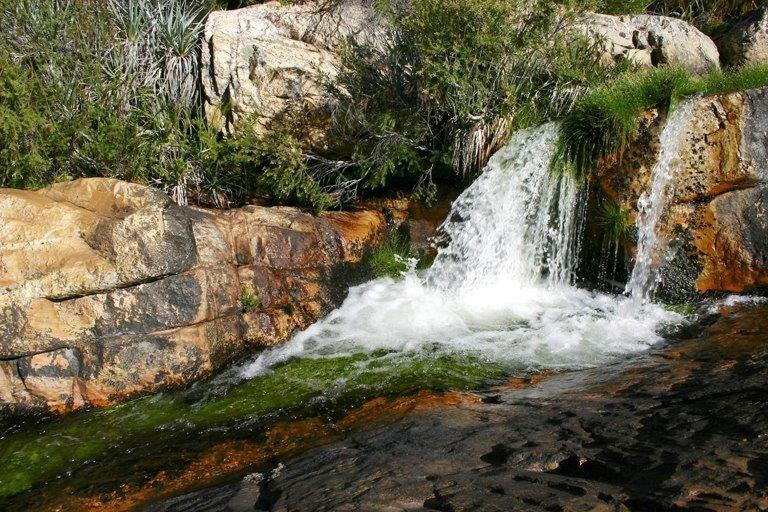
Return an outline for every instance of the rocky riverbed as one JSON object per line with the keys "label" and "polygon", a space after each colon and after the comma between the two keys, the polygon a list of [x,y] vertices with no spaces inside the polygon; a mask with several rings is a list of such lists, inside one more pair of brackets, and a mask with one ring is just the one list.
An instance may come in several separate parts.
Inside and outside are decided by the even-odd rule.
{"label": "rocky riverbed", "polygon": [[252,466],[222,463],[244,455],[237,449],[195,469],[216,485],[205,485],[205,478],[190,483],[186,494],[177,486],[177,496],[156,501],[170,480],[156,480],[153,492],[145,488],[138,494],[113,495],[111,499],[69,501],[67,505],[131,506],[155,512],[223,511],[418,510],[462,511],[555,510],[766,510],[768,506],[768,401],[768,306],[723,309],[721,315],[707,314],[649,353],[602,368],[521,379],[473,393],[423,394],[409,399],[374,401],[336,423],[349,429],[346,433],[335,432],[336,440],[287,457],[272,457]]}

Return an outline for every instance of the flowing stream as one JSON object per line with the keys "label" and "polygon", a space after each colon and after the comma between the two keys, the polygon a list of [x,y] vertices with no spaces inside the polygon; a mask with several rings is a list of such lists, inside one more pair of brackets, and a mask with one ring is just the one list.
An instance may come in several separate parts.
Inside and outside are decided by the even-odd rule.
{"label": "flowing stream", "polygon": [[[442,228],[449,241],[428,270],[416,271],[415,264],[398,279],[382,278],[354,287],[340,307],[290,341],[186,390],[141,398],[115,408],[93,411],[29,425],[14,425],[0,432],[0,509],[29,510],[29,503],[64,500],[78,492],[86,494],[147,481],[148,476],[188,464],[207,450],[228,440],[258,440],[277,422],[337,414],[376,396],[409,394],[425,388],[440,390],[476,389],[486,383],[545,369],[575,369],[593,367],[645,349],[661,339],[660,329],[681,320],[681,316],[643,299],[588,291],[574,286],[585,207],[585,192],[570,175],[556,176],[548,168],[559,132],[556,123],[519,132],[491,160],[486,170],[456,201]],[[661,158],[641,218],[641,259],[628,291],[647,299],[655,279],[654,248],[662,244],[655,235],[674,168],[675,148],[685,109],[673,115],[663,137]]]}
{"label": "flowing stream", "polygon": [[660,283],[661,276],[659,271],[662,264],[673,256],[669,248],[669,241],[659,233],[660,224],[667,210],[668,202],[674,193],[673,183],[675,176],[685,163],[680,158],[679,145],[693,110],[694,100],[688,99],[671,113],[660,138],[661,147],[656,163],[652,169],[650,190],[643,193],[638,202],[638,216],[637,220],[638,236],[637,252],[631,277],[626,286],[626,292],[639,301],[648,302]]}
{"label": "flowing stream", "polygon": [[[265,352],[240,370],[248,378],[264,375],[280,364],[297,357],[322,358],[384,350],[388,359],[428,354],[469,355],[481,360],[529,370],[581,368],[599,364],[617,355],[641,351],[660,339],[657,331],[662,324],[675,321],[677,316],[654,304],[580,289],[572,285],[584,215],[584,194],[579,184],[568,175],[558,176],[549,171],[558,133],[557,123],[515,133],[507,146],[493,157],[483,174],[456,200],[443,228],[450,241],[439,253],[432,267],[420,273],[411,269],[400,280],[378,279],[352,289],[342,306],[283,346]],[[675,146],[665,141],[663,157],[670,162]],[[674,116],[669,131],[676,133],[682,112]],[[649,213],[642,222],[655,222]],[[661,195],[653,191],[651,204]],[[663,206],[653,205],[652,214]]]}

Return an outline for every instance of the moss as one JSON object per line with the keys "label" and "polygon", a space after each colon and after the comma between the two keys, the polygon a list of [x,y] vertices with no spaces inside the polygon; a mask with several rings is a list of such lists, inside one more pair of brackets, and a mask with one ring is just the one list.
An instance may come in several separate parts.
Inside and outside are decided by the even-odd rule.
{"label": "moss", "polygon": [[116,480],[122,484],[136,462],[135,453],[142,452],[141,467],[165,468],[168,453],[202,452],[214,442],[245,435],[251,438],[281,419],[295,419],[318,415],[338,415],[372,397],[409,394],[427,388],[438,390],[469,390],[488,379],[499,378],[515,370],[467,356],[451,356],[428,350],[410,354],[392,353],[384,350],[341,357],[322,357],[294,359],[263,376],[235,384],[210,382],[182,392],[161,394],[136,400],[111,409],[80,413],[5,436],[0,447],[0,508],[5,500],[66,472],[75,472],[66,479],[67,486],[91,486],[88,467],[101,472],[107,460]]}

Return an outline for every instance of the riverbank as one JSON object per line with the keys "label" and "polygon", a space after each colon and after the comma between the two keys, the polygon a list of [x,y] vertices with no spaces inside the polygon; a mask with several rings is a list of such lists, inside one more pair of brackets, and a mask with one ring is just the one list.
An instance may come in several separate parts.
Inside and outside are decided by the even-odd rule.
{"label": "riverbank", "polygon": [[[449,406],[415,409],[391,422],[352,433],[341,440],[284,460],[272,461],[276,468],[259,485],[257,511],[385,510],[763,510],[768,504],[766,485],[768,454],[768,404],[764,401],[768,387],[767,307],[723,311],[723,316],[706,318],[678,340],[671,340],[651,353],[604,368],[555,375],[521,386],[519,381],[473,394],[474,399],[458,400]],[[223,510],[209,504],[239,503],[249,484],[248,478],[238,483],[201,491],[153,505],[151,511]]]}
{"label": "riverbank", "polygon": [[383,397],[370,399],[343,412],[330,406],[323,412],[303,416],[298,410],[275,425],[261,429],[255,424],[237,431],[212,427],[197,435],[189,446],[169,443],[162,465],[153,439],[167,435],[173,423],[156,430],[133,449],[113,451],[108,459],[96,454],[94,462],[70,473],[65,481],[53,477],[7,503],[8,510],[148,510],[156,512],[234,510],[381,510],[384,505],[416,510],[628,510],[671,510],[706,507],[722,510],[758,510],[766,504],[764,469],[768,454],[768,412],[764,399],[768,386],[767,306],[725,308],[720,315],[706,314],[648,352],[593,369],[467,385],[466,392],[413,392],[403,388]]}

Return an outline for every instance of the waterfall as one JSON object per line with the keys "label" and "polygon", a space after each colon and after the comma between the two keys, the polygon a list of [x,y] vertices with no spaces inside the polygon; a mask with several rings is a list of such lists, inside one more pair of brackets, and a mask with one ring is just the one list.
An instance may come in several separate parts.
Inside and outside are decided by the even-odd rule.
{"label": "waterfall", "polygon": [[494,283],[510,287],[529,286],[540,281],[544,275],[549,286],[571,283],[577,259],[577,247],[584,213],[582,188],[570,175],[556,176],[549,169],[559,131],[558,124],[551,123],[538,128],[515,133],[508,145],[493,156],[483,174],[455,201],[448,219],[441,227],[451,240],[450,245],[441,251],[426,276],[429,285],[445,290],[469,290]]}
{"label": "waterfall", "polygon": [[667,209],[669,199],[673,196],[674,190],[672,186],[675,176],[685,163],[679,157],[679,146],[693,111],[694,100],[687,100],[671,113],[663,130],[660,139],[661,146],[656,164],[652,168],[650,190],[642,194],[638,202],[638,215],[637,219],[638,239],[636,258],[631,277],[626,287],[626,292],[636,301],[648,302],[660,283],[660,267],[673,256],[669,250],[669,241],[659,235],[660,224]]}
{"label": "waterfall", "polygon": [[440,250],[432,267],[419,273],[412,268],[399,279],[380,278],[350,289],[344,304],[285,344],[264,352],[241,368],[241,374],[248,378],[264,374],[281,363],[296,357],[334,357],[364,352],[375,358],[466,356],[516,368],[576,368],[600,364],[617,355],[643,350],[660,339],[656,332],[660,324],[680,318],[652,304],[639,304],[626,298],[578,289],[572,284],[585,204],[583,188],[569,175],[554,176],[549,165],[556,146],[558,125],[549,124],[514,134],[507,146],[495,154],[481,176],[457,198],[442,228],[451,241]]}

